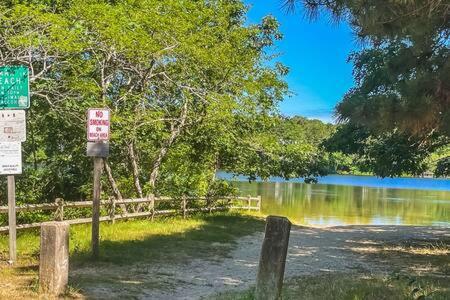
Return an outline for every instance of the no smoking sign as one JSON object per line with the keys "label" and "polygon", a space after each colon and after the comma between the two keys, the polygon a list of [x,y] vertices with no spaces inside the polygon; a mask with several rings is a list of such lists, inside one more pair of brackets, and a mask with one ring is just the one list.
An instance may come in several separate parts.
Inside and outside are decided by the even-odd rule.
{"label": "no smoking sign", "polygon": [[87,120],[87,141],[108,141],[110,137],[110,109],[88,109]]}

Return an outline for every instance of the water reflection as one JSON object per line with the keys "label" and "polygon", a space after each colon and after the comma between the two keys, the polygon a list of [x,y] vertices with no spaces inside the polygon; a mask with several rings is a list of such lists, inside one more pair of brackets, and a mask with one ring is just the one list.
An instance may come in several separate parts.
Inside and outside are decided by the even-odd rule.
{"label": "water reflection", "polygon": [[243,195],[262,195],[262,212],[268,214],[285,215],[298,224],[321,226],[353,224],[394,225],[433,225],[450,227],[450,191],[401,189],[324,184],[308,184],[293,182],[234,182]]}

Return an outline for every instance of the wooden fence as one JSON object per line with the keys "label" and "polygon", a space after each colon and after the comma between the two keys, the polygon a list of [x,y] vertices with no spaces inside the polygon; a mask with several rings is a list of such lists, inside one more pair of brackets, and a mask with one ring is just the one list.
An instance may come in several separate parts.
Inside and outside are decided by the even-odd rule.
{"label": "wooden fence", "polygon": [[[222,197],[213,199],[202,197],[183,197],[180,199],[169,197],[155,197],[151,196],[147,198],[126,199],[120,200],[111,199],[101,201],[101,206],[106,208],[107,216],[100,216],[100,221],[110,221],[114,222],[115,220],[145,217],[153,217],[157,215],[165,215],[181,213],[185,219],[189,212],[194,212],[205,211],[210,212],[220,210],[233,209],[260,210],[261,206],[261,197]],[[16,207],[16,212],[45,211],[54,211],[54,220],[59,221],[65,220],[64,215],[65,208],[92,208],[92,201],[65,202],[63,199],[57,198],[54,203],[36,204],[23,205]],[[92,217],[66,220],[70,224],[92,223]],[[158,204],[163,202],[181,205],[179,209],[170,208],[158,210]],[[18,224],[17,229],[35,228],[40,227],[42,223]],[[8,206],[0,206],[0,214],[8,214]],[[8,232],[9,226],[1,226],[0,232]],[[127,206],[133,205],[132,212],[128,212],[128,209],[123,209]],[[195,203],[204,202],[204,205],[190,206]]]}

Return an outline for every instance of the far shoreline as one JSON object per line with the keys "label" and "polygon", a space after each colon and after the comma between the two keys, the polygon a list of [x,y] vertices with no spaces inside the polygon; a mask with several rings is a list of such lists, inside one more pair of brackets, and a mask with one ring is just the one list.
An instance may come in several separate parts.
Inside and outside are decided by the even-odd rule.
{"label": "far shoreline", "polygon": [[[313,183],[317,185],[345,185],[362,187],[375,188],[409,189],[414,190],[421,190],[450,191],[450,179],[446,178],[411,177],[382,178],[371,175],[355,175],[332,174],[318,178],[318,183]],[[287,180],[280,177],[271,177],[266,180],[259,178],[251,182],[278,183],[297,183],[304,184],[304,178],[295,178]],[[243,175],[238,175],[236,176],[227,172],[219,171],[216,176],[221,179],[237,182],[249,182],[248,177]]]}

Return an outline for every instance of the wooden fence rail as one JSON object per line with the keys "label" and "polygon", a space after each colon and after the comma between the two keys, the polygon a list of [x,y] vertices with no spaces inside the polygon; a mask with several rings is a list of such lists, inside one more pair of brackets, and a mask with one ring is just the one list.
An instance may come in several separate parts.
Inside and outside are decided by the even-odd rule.
{"label": "wooden fence rail", "polygon": [[[211,205],[211,199],[204,197],[183,197],[180,199],[169,197],[155,197],[141,198],[117,200],[113,199],[101,201],[101,206],[106,207],[109,215],[100,217],[100,221],[111,221],[143,217],[153,217],[157,215],[162,215],[175,214],[181,212],[185,219],[188,212],[209,211],[232,209],[261,210],[261,197],[249,197],[226,197],[214,198],[215,203],[222,202],[220,206],[215,206]],[[70,201],[65,202],[63,199],[57,198],[54,203],[36,204],[21,205],[16,207],[16,212],[26,212],[42,210],[55,210],[54,217],[55,221],[64,221],[64,208],[92,208],[92,201]],[[117,214],[117,205],[124,205],[137,204],[139,206],[148,202],[148,205],[138,209],[148,209],[145,211],[132,211],[134,212],[123,211]],[[156,210],[156,204],[162,202],[181,203],[180,209],[170,209]],[[66,220],[70,224],[80,224],[92,222],[92,217]],[[17,224],[17,229],[35,228],[40,227],[42,223]],[[191,201],[202,201],[206,202],[204,207],[188,207]],[[0,206],[0,214],[4,214],[8,213],[8,206]],[[9,230],[9,226],[1,226],[0,232],[5,232]],[[236,205],[236,202],[240,203],[242,205]]]}

